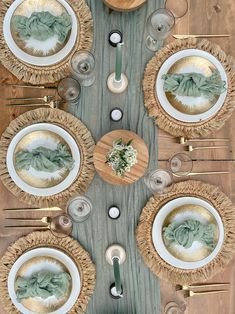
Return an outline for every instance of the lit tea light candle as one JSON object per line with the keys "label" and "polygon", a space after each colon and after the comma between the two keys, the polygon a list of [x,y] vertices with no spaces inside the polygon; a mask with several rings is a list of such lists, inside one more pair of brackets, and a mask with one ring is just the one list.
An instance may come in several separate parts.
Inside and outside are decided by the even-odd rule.
{"label": "lit tea light candle", "polygon": [[108,214],[111,219],[117,219],[119,218],[121,213],[120,214],[120,209],[116,206],[111,206],[108,211]]}
{"label": "lit tea light candle", "polygon": [[123,112],[122,110],[118,108],[115,108],[111,110],[110,115],[110,119],[113,121],[117,122],[121,120],[123,116]]}
{"label": "lit tea light candle", "polygon": [[113,45],[111,46],[116,47],[118,43],[121,43],[122,41],[122,39],[123,37],[121,32],[117,30],[114,30],[110,32],[109,35],[109,41],[110,45]]}

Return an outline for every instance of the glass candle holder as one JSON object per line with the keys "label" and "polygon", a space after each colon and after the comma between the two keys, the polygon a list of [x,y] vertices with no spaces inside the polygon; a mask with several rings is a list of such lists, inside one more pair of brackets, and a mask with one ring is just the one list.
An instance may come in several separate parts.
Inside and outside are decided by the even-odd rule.
{"label": "glass candle holder", "polygon": [[88,197],[84,196],[75,196],[68,201],[66,208],[66,210],[69,216],[72,220],[74,222],[82,222],[86,220],[87,220],[91,213],[93,206],[91,201]]}
{"label": "glass candle holder", "polygon": [[146,185],[153,194],[165,194],[171,191],[171,190],[173,186],[173,179],[172,175],[168,170],[160,169],[155,169],[157,170],[150,171],[145,175],[144,180],[144,181]]}
{"label": "glass candle holder", "polygon": [[164,8],[155,11],[148,17],[147,22],[147,30],[149,35],[147,36],[146,41],[146,45],[148,49],[152,51],[156,51],[163,45],[163,41],[169,34],[175,23],[175,19],[173,14],[168,10]]}
{"label": "glass candle holder", "polygon": [[59,83],[57,87],[57,91],[60,97],[64,100],[71,104],[76,104],[78,101],[80,97],[81,89],[81,87],[79,83],[76,79],[69,77],[62,79]]}
{"label": "glass candle holder", "polygon": [[52,218],[51,217],[50,225],[49,225],[51,233],[55,236],[61,238],[71,235],[72,231],[72,226],[73,228],[72,222],[69,216],[64,214],[65,215],[59,215]]}
{"label": "glass candle holder", "polygon": [[95,79],[95,71],[94,73],[95,67],[95,61],[94,57],[90,52],[83,50],[84,51],[79,51],[75,53],[72,57],[71,61],[71,65],[73,72],[75,76],[78,80],[80,82],[81,86],[90,86],[94,83]]}

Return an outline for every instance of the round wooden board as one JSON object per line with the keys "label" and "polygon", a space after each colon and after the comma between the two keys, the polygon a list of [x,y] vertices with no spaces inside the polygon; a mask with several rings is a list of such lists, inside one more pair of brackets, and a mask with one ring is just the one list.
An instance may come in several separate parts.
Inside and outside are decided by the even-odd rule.
{"label": "round wooden board", "polygon": [[135,10],[142,6],[147,0],[103,0],[106,5],[111,9],[117,11],[123,12],[127,12]]}
{"label": "round wooden board", "polygon": [[[107,182],[111,184],[118,185],[125,185],[132,184],[143,176],[148,166],[149,158],[148,148],[143,139],[139,137],[136,133],[126,130],[115,130],[104,135],[96,145],[94,151],[94,164],[97,171],[101,178]],[[105,163],[107,153],[111,150],[113,146],[113,142],[121,137],[126,143],[131,139],[133,140],[131,145],[136,149],[138,153],[137,158],[138,162],[131,168],[130,172],[126,172],[124,176],[120,177],[116,175],[116,174],[109,165]]]}

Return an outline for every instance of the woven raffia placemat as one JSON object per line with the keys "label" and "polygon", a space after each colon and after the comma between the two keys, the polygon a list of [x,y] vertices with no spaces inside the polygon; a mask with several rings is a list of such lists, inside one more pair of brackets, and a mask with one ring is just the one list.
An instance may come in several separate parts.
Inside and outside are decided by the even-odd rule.
{"label": "woven raffia placemat", "polygon": [[4,38],[3,31],[3,23],[5,15],[8,9],[13,2],[13,0],[1,0],[0,3],[0,59],[2,64],[20,80],[32,84],[42,84],[53,83],[69,75],[70,71],[70,61],[72,56],[76,51],[84,49],[85,50],[90,50],[92,46],[93,34],[93,24],[91,12],[85,0],[66,0],[76,13],[79,26],[79,31],[76,43],[71,51],[62,61],[50,66],[35,66],[24,62],[17,58],[10,50]]}
{"label": "woven raffia placemat", "polygon": [[[179,284],[186,285],[207,280],[223,269],[233,257],[235,250],[235,209],[230,200],[218,187],[198,181],[189,180],[175,184],[172,190],[168,194],[151,198],[143,209],[136,232],[137,245],[146,265],[158,276],[163,279]],[[176,198],[186,196],[197,197],[205,200],[211,203],[213,207],[217,210],[221,217],[224,228],[224,240],[222,248],[216,257],[210,262],[203,267],[191,270],[182,269],[174,267],[164,261],[158,254],[153,244],[152,237],[152,228],[155,217],[164,204]]]}
{"label": "woven raffia placemat", "polygon": [[[193,138],[202,136],[206,136],[216,130],[220,129],[224,124],[226,120],[230,117],[235,106],[235,83],[234,60],[231,56],[226,55],[224,51],[217,45],[205,40],[199,41],[196,39],[190,38],[192,39],[180,40],[176,40],[159,50],[146,66],[143,83],[144,95],[144,103],[149,115],[155,118],[156,123],[160,128],[174,136],[184,136],[188,138]],[[163,63],[173,54],[184,49],[199,49],[208,52],[218,59],[223,66],[227,74],[228,84],[227,95],[224,104],[218,112],[209,119],[198,122],[185,122],[177,120],[168,114],[162,107],[156,95],[156,80],[158,72]]]}
{"label": "woven raffia placemat", "polygon": [[89,255],[81,246],[78,242],[70,237],[58,238],[52,235],[50,231],[37,231],[20,238],[8,248],[0,262],[0,289],[1,301],[4,306],[5,313],[16,314],[20,313],[13,304],[8,293],[8,275],[13,265],[20,256],[30,250],[33,249],[42,247],[53,248],[57,249],[68,255],[75,263],[78,267],[81,279],[81,292],[76,302],[73,307],[68,313],[73,314],[81,314],[85,312],[89,299],[93,292],[95,285],[95,276],[96,278],[95,266],[92,262]]}
{"label": "woven raffia placemat", "polygon": [[[84,124],[78,119],[72,115],[64,111],[58,109],[40,108],[25,113],[13,120],[2,135],[0,142],[0,177],[5,187],[15,195],[18,199],[35,207],[48,206],[56,205],[57,206],[61,206],[65,204],[72,195],[79,194],[84,194],[92,180],[95,172],[93,164],[93,152],[95,144],[90,132]],[[30,125],[44,122],[51,123],[63,128],[74,138],[80,150],[81,156],[81,163],[79,172],[74,182],[65,190],[57,194],[50,196],[35,196],[25,192],[14,183],[8,172],[6,161],[8,147],[14,136],[22,129]]]}

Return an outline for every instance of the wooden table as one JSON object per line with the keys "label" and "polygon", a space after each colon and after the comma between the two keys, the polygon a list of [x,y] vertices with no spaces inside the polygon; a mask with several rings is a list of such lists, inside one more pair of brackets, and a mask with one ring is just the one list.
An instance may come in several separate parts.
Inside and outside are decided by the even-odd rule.
{"label": "wooden table", "polygon": [[[231,0],[224,1],[220,0],[189,0],[189,13],[182,19],[177,24],[173,32],[177,34],[196,33],[228,33],[232,36],[228,39],[214,39],[225,51],[235,57],[235,43],[233,33],[233,22],[235,14],[235,2]],[[227,294],[211,296],[194,297],[185,301],[180,293],[176,293],[173,286],[167,282],[161,281],[162,310],[168,302],[173,301],[186,304],[186,313],[191,314],[231,314],[235,313],[235,297],[234,262],[231,262],[229,266],[220,274],[209,281],[212,282],[231,282],[230,292]],[[197,177],[199,179],[220,186],[223,191],[235,202],[235,189],[233,188],[235,183],[235,138],[233,128],[235,121],[235,111],[232,117],[220,131],[215,134],[215,137],[229,137],[231,140],[229,150],[223,151],[218,150],[211,152],[205,151],[192,153],[195,170],[230,170],[230,175]],[[19,202],[17,198],[7,191],[0,182],[1,201],[0,222],[0,255],[2,255],[11,242],[17,239],[20,235],[10,236],[2,232],[2,228],[4,217],[2,208],[21,207],[25,205]],[[159,161],[159,166],[164,167],[171,155],[182,150],[182,146],[176,143],[174,138],[159,130],[159,151],[158,155]],[[0,117],[0,134],[4,131],[11,120],[28,109],[7,108],[3,107]],[[4,89],[0,87],[0,92],[1,102],[5,103],[4,97],[18,97],[34,95],[44,95],[43,91],[38,92],[19,89]],[[7,71],[1,65],[0,70],[0,83],[17,83],[17,80]],[[0,313],[5,314],[5,310],[0,308]],[[144,5],[140,10],[147,10]],[[91,4],[96,0],[92,0],[87,2]],[[156,314],[154,313],[140,313],[143,314]],[[135,314],[133,312],[124,314]],[[148,3],[155,0],[149,0]],[[96,314],[102,314],[97,312]]]}

